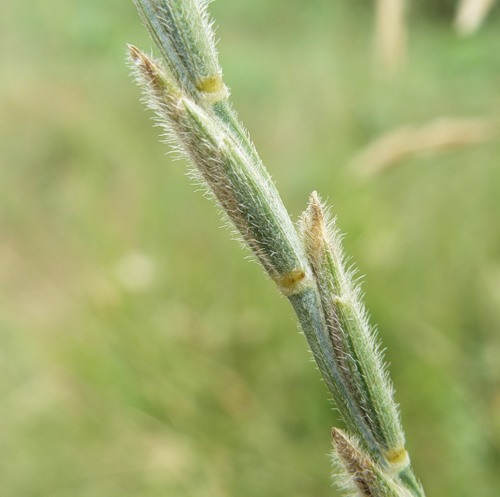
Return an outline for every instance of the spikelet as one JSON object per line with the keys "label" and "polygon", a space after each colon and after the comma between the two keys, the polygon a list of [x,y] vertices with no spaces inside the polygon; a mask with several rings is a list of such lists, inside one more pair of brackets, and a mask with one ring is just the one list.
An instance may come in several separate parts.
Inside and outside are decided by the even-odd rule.
{"label": "spikelet", "polygon": [[387,474],[384,469],[380,467],[368,456],[361,450],[358,443],[339,429],[333,429],[332,434],[333,446],[332,461],[336,470],[334,478],[337,484],[342,490],[358,497],[411,497],[411,495],[401,484],[401,482]]}
{"label": "spikelet", "polygon": [[[353,277],[352,271],[346,270],[340,235],[323,208],[317,193],[312,193],[309,205],[301,220],[301,228],[307,255],[317,282],[326,323],[340,373],[351,397],[359,409],[361,416],[357,423],[357,434],[368,449],[372,450],[372,455],[384,458],[391,451],[404,451],[404,436],[400,423],[398,410],[393,400],[392,387],[386,373],[373,328],[369,324],[367,313],[361,301],[361,292]],[[374,439],[377,453],[372,449]]]}
{"label": "spikelet", "polygon": [[131,62],[137,73],[137,78],[147,92],[146,102],[156,113],[158,122],[165,128],[167,136],[190,161],[244,241],[251,249],[265,269],[285,295],[292,295],[311,285],[311,277],[304,253],[294,227],[270,177],[255,166],[252,160],[214,116],[196,103],[173,82],[159,64],[131,45],[129,49]]}

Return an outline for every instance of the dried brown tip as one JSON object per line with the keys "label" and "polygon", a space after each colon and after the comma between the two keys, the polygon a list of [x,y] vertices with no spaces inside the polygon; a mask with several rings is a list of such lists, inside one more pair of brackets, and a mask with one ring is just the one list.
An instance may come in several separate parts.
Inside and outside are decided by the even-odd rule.
{"label": "dried brown tip", "polygon": [[317,192],[313,191],[310,196],[309,201],[309,207],[311,210],[311,215],[317,223],[322,225],[324,222],[324,215],[323,210],[321,205],[321,201]]}
{"label": "dried brown tip", "polygon": [[127,44],[127,49],[130,57],[133,62],[136,63],[142,58],[142,53],[138,48],[133,45],[129,44]]}
{"label": "dried brown tip", "polygon": [[153,91],[161,91],[167,89],[172,90],[171,86],[163,73],[162,69],[149,57],[133,45],[127,45],[130,59],[139,72],[141,76],[148,84]]}
{"label": "dried brown tip", "polygon": [[304,240],[309,258],[313,263],[318,261],[325,246],[325,217],[318,194],[314,191],[310,195],[308,207],[305,214],[304,221]]}

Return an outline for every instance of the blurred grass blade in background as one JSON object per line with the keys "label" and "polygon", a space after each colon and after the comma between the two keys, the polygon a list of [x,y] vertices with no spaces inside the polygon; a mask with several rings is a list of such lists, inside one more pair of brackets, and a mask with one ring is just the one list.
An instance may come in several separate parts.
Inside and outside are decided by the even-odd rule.
{"label": "blurred grass blade in background", "polygon": [[464,36],[468,36],[474,34],[481,27],[495,3],[496,0],[460,0],[457,9],[455,20],[455,25],[458,33]]}
{"label": "blurred grass blade in background", "polygon": [[376,0],[376,18],[375,41],[377,61],[380,66],[379,71],[385,74],[394,75],[405,63],[407,52],[407,44],[408,32],[406,16],[406,0]]}
{"label": "blurred grass blade in background", "polygon": [[480,145],[492,141],[500,135],[500,121],[486,118],[467,119],[451,118],[440,118],[419,126],[406,125],[390,131],[375,139],[355,155],[348,166],[361,176],[366,177],[386,171],[415,156],[429,156],[451,151],[465,147]]}

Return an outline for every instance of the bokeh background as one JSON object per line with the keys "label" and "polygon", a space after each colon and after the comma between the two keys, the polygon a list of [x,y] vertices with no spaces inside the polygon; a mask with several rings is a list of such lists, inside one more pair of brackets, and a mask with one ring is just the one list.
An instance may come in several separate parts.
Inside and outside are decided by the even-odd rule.
{"label": "bokeh background", "polygon": [[[124,61],[127,41],[146,49],[152,46],[130,0],[33,0],[0,2],[0,495],[7,497],[146,497],[167,496],[214,497],[276,497],[337,495],[330,482],[330,427],[340,424],[299,333],[288,304],[228,234],[213,208],[185,177],[186,164],[166,156]],[[440,118],[490,120],[500,118],[500,18],[498,4],[475,35],[461,38],[453,27],[455,2],[421,1],[409,6],[406,61],[395,71],[386,69],[375,53],[374,4],[362,0],[218,0],[210,8],[217,21],[220,56],[235,103],[295,219],[304,207],[309,193],[316,188],[334,206],[347,248],[365,278],[366,301],[384,341],[415,467],[430,496],[497,497],[500,482],[500,139],[493,133],[479,144],[450,146],[445,153],[409,154],[379,173],[366,174],[352,162],[377,137],[403,126],[423,126]]]}

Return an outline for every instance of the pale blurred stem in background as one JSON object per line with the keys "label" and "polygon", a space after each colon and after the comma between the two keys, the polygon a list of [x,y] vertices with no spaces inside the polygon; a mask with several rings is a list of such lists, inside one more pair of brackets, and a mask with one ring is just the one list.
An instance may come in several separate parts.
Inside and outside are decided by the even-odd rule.
{"label": "pale blurred stem in background", "polygon": [[496,0],[460,0],[455,19],[455,26],[457,30],[461,35],[466,36],[474,34],[481,26],[484,22]]}
{"label": "pale blurred stem in background", "polygon": [[429,156],[465,147],[477,146],[493,140],[500,136],[500,121],[486,118],[442,118],[417,126],[405,125],[385,133],[377,137],[359,152],[355,156],[350,162],[349,167],[358,174],[365,177],[384,172],[416,156]]}
{"label": "pale blurred stem in background", "polygon": [[375,41],[376,58],[379,70],[384,74],[391,76],[398,72],[403,66],[406,60],[408,31],[406,20],[406,0],[375,0],[376,8]]}
{"label": "pale blurred stem in background", "polygon": [[138,10],[163,56],[162,62],[155,61],[134,47],[129,47],[130,58],[139,83],[144,89],[147,104],[155,113],[169,140],[192,163],[194,174],[212,196],[242,239],[293,306],[314,358],[348,431],[333,429],[334,461],[343,486],[348,492],[367,497],[423,497],[424,493],[412,470],[398,411],[375,333],[361,299],[361,293],[352,272],[346,269],[339,233],[316,193],[312,194],[308,208],[301,217],[300,234],[290,219],[276,188],[255,149],[244,126],[238,119],[229,101],[229,92],[224,83],[215,48],[213,33],[206,9],[208,0],[135,0]]}

